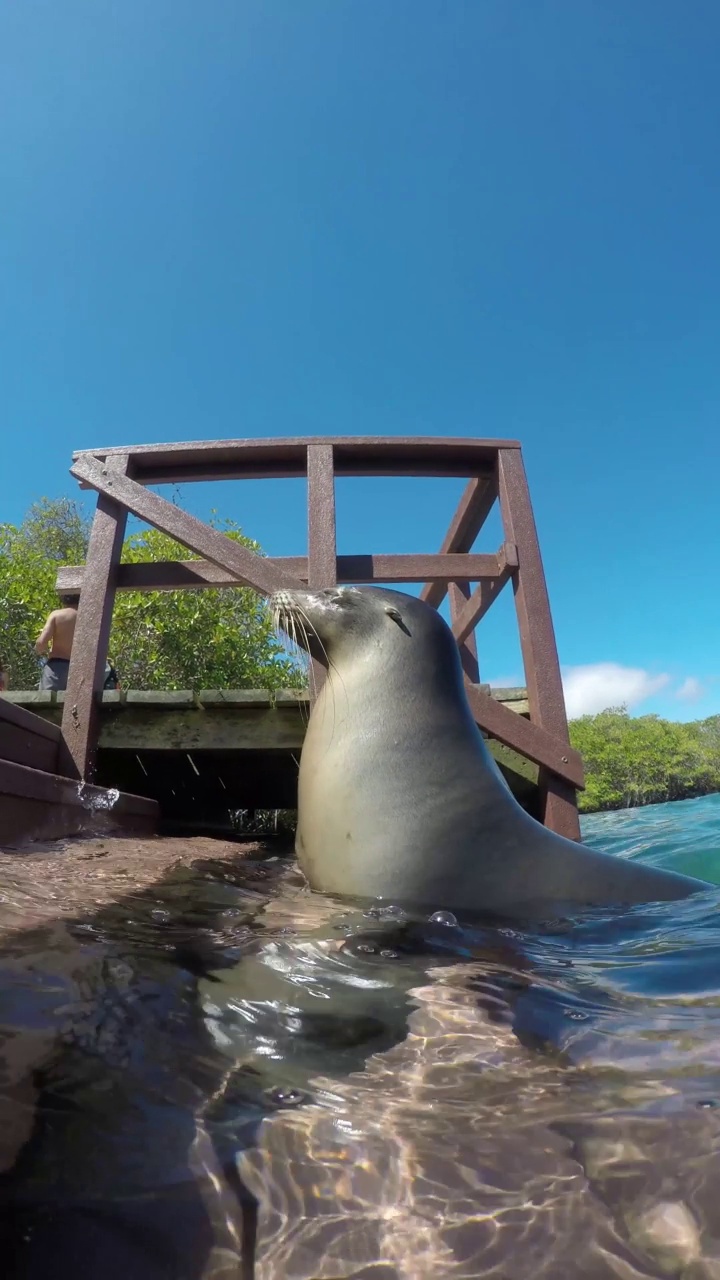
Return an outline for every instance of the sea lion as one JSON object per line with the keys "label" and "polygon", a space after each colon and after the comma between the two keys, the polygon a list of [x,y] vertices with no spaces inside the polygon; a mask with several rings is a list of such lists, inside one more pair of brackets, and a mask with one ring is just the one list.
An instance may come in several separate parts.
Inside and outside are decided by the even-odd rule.
{"label": "sea lion", "polygon": [[511,795],[486,747],[467,701],[458,649],[450,629],[436,610],[404,592],[368,587],[342,587],[323,590],[281,590],[270,599],[277,625],[329,668],[310,716],[300,760],[296,849],[300,865],[312,888],[331,894],[390,899],[401,903],[542,920],[569,908],[678,899],[709,887],[705,882],[603,854],[556,835],[529,816]]}

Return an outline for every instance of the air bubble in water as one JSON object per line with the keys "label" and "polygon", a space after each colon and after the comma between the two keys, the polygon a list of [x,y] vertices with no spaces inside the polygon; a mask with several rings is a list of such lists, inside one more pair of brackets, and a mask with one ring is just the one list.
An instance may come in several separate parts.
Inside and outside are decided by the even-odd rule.
{"label": "air bubble in water", "polygon": [[269,1101],[279,1106],[295,1106],[300,1104],[308,1099],[308,1095],[298,1089],[292,1088],[286,1088],[278,1086],[267,1090],[266,1095]]}
{"label": "air bubble in water", "polygon": [[393,920],[402,921],[405,917],[405,911],[399,906],[391,904],[392,905],[372,907],[363,913],[366,918],[382,920]]}
{"label": "air bubble in water", "polygon": [[452,928],[457,927],[458,923],[456,918],[452,912],[440,910],[436,912],[428,918],[430,923],[437,924]]}

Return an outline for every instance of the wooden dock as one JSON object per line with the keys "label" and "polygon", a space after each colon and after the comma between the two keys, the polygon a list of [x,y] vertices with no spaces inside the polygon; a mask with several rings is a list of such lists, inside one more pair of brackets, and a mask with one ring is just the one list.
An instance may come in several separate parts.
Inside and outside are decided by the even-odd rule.
{"label": "wooden dock", "polygon": [[[21,765],[0,751],[10,785],[19,767],[61,782],[34,781],[40,792],[67,782],[63,795],[85,795],[92,784],[118,792],[132,809],[138,796],[177,821],[210,821],[232,809],[294,808],[298,758],[308,711],[306,694],[217,691],[194,693],[102,692],[116,592],[251,588],[265,598],[280,589],[324,589],[347,583],[402,585],[423,582],[420,597],[436,609],[448,598],[450,625],[459,649],[471,712],[517,797],[548,828],[575,840],[580,836],[576,791],[584,785],[582,759],[570,744],[559,663],[542,561],[519,441],[462,437],[328,437],[231,439],[92,449],[74,454],[70,471],[82,487],[97,492],[97,504],[85,565],[59,567],[57,589],[80,594],[66,697],[13,692],[5,704],[27,718],[53,723],[53,774],[47,772],[42,731],[30,734],[32,763]],[[438,552],[340,554],[336,533],[336,478],[356,476],[464,477],[467,482]],[[263,557],[154,492],[155,486],[210,480],[281,479],[303,477],[307,485],[307,547],[304,555]],[[475,630],[504,589],[513,592],[526,689],[498,691],[481,683]],[[138,564],[121,561],[128,516],[133,515],[187,549],[187,560]],[[495,550],[476,551],[477,540],[494,505],[498,504],[503,540]]]}
{"label": "wooden dock", "polygon": [[[189,826],[221,825],[235,809],[295,809],[298,762],[310,708],[308,692],[288,689],[274,694],[259,690],[147,691],[103,691],[100,709],[96,784],[147,797],[158,803],[162,819]],[[487,742],[515,795],[533,814],[537,812],[538,766],[493,739]],[[10,691],[3,700],[25,713],[31,712],[59,735],[66,697],[64,693]],[[483,687],[483,692],[524,718],[528,715],[527,690]]]}

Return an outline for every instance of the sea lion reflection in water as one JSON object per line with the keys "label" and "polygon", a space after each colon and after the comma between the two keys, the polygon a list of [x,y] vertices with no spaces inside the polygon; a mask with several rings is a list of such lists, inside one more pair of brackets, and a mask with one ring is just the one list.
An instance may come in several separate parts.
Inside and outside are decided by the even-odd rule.
{"label": "sea lion reflection in water", "polygon": [[402,592],[369,587],[342,587],[325,590],[280,591],[270,600],[277,624],[314,656],[328,663],[328,674],[311,713],[300,761],[296,847],[299,863],[312,888],[330,894],[388,898],[417,906],[542,919],[568,908],[679,899],[708,887],[704,882],[602,854],[555,834],[530,817],[512,796],[489,753],[467,702],[457,644],[437,610]]}

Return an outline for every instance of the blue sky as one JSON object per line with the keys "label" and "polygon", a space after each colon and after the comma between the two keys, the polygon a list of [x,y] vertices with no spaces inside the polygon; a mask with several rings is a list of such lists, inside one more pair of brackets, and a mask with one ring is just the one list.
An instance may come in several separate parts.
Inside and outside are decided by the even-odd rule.
{"label": "blue sky", "polygon": [[[623,695],[637,708],[689,719],[720,710],[718,531],[720,332],[719,6],[712,0],[460,0],[271,0],[152,0],[25,1],[0,6],[0,144],[3,160],[0,253],[0,399],[3,427],[0,519],[16,521],[41,494],[76,493],[67,469],[73,448],[206,437],[325,434],[509,436],[523,442],[571,705],[578,710]],[[437,549],[460,486],[452,482],[347,481],[339,486],[340,551]],[[185,486],[181,501],[202,516],[215,505],[273,552],[301,553],[305,545],[303,485]],[[508,596],[479,630],[483,680],[516,679],[521,670]]]}

